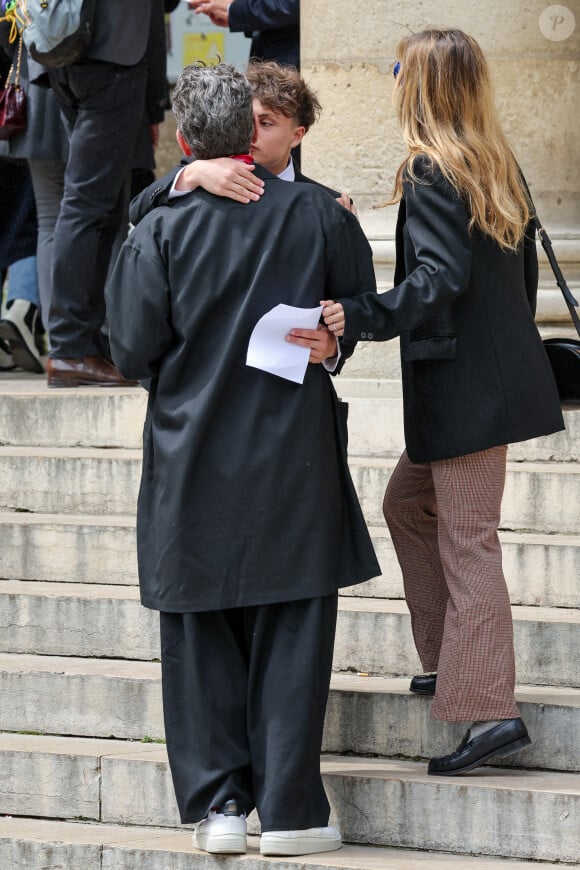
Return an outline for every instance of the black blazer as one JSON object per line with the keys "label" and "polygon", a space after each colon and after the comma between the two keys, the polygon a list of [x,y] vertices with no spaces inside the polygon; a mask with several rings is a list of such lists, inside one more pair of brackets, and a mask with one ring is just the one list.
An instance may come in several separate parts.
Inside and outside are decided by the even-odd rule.
{"label": "black blazer", "polygon": [[549,363],[534,321],[538,275],[536,248],[531,225],[517,253],[505,252],[490,237],[468,229],[468,214],[463,202],[437,169],[430,169],[426,159],[415,163],[419,183],[404,182],[404,194],[399,209],[396,233],[396,255],[395,288],[378,296],[372,293],[343,301],[346,324],[344,340],[388,340],[400,334],[406,447],[412,462],[427,462],[463,455],[495,446],[546,435],[564,428],[559,399]]}

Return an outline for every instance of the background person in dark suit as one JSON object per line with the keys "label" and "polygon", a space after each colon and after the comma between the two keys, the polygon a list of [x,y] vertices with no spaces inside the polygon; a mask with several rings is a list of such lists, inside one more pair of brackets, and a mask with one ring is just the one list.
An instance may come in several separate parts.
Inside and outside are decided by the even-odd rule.
{"label": "background person in dark suit", "polygon": [[507,443],[552,433],[564,428],[559,399],[549,363],[534,322],[538,269],[530,209],[520,173],[494,113],[487,63],[475,40],[458,30],[431,30],[405,38],[398,44],[394,99],[409,154],[396,175],[395,197],[400,203],[396,234],[397,258],[394,290],[326,303],[325,322],[346,340],[387,340],[400,334],[406,449],[389,483],[383,509],[402,570],[415,641],[425,672],[412,680],[411,690],[435,695],[430,715],[442,720],[474,722],[456,752],[429,762],[429,774],[451,775],[467,772],[494,756],[508,755],[531,742],[514,701],[515,670],[510,602],[502,570],[498,528],[505,476]]}
{"label": "background person in dark suit", "polygon": [[[200,821],[193,842],[208,852],[245,852],[245,815],[257,806],[262,828],[262,854],[297,855],[340,848],[340,834],[328,825],[329,807],[320,776],[320,748],[330,678],[338,589],[380,573],[348,469],[346,454],[346,416],[322,365],[308,365],[302,385],[245,365],[248,343],[256,322],[278,302],[312,308],[325,288],[352,294],[375,282],[370,247],[355,217],[314,184],[285,184],[259,166],[255,170],[266,186],[266,195],[246,205],[198,189],[152,212],[136,227],[121,250],[107,290],[113,358],[127,378],[152,378],[144,434],[144,462],[138,509],[138,555],[142,604],[161,611],[161,646],[164,712],[168,755],[183,823]],[[200,158],[248,152],[253,130],[251,95],[247,79],[230,64],[185,67],[172,97],[183,151]]]}
{"label": "background person in dark suit", "polygon": [[231,32],[242,32],[252,39],[249,57],[275,61],[300,68],[300,0],[188,0],[190,7],[198,13],[206,13],[217,26],[228,27]]}
{"label": "background person in dark suit", "polygon": [[153,12],[157,6],[162,10],[162,0],[99,0],[96,6],[94,37],[85,58],[71,65],[51,70],[50,79],[68,126],[70,143],[63,199],[54,235],[52,296],[49,315],[50,358],[47,367],[48,386],[68,387],[94,383],[104,386],[125,385],[125,381],[108,359],[108,342],[102,330],[105,319],[104,287],[115,237],[127,218],[128,178],[138,133],[143,120],[147,71],[144,60]]}

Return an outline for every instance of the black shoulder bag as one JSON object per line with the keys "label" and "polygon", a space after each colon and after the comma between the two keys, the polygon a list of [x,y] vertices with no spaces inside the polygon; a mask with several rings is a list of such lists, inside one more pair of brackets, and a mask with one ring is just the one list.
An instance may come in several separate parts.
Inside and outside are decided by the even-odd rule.
{"label": "black shoulder bag", "polygon": [[554,274],[556,282],[562,293],[579,338],[551,338],[543,341],[553,371],[561,401],[565,404],[580,404],[580,320],[575,309],[578,303],[572,294],[565,280],[555,256],[550,238],[536,215],[533,220],[535,227]]}
{"label": "black shoulder bag", "polygon": [[552,338],[543,341],[554,376],[562,405],[580,405],[580,319],[575,309],[578,303],[571,292],[562,273],[554,253],[550,237],[538,218],[528,186],[524,176],[520,169],[520,176],[526,191],[532,215],[532,222],[537,232],[555,277],[556,282],[562,293],[579,338]]}

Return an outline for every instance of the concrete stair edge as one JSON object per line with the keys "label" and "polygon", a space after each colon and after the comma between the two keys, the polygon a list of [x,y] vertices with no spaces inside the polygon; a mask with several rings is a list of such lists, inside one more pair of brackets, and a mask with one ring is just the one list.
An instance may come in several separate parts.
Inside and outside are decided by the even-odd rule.
{"label": "concrete stair edge", "polygon": [[[60,870],[65,867],[86,870],[163,870],[212,870],[216,865],[216,858],[193,849],[191,832],[185,829],[179,830],[41,820],[26,818],[0,818],[0,858],[20,861],[32,855],[45,870]],[[388,847],[374,847],[346,845],[338,852],[294,858],[263,858],[258,854],[259,842],[257,836],[248,839],[249,850],[245,856],[221,856],[218,865],[225,870],[304,870],[384,870],[388,867],[399,870],[419,870],[424,866],[434,870],[455,870],[509,870],[515,863],[509,859],[452,855],[448,853],[420,852],[413,850],[394,850]],[[517,862],[517,870],[538,870],[537,862]],[[543,863],[545,869],[563,867],[561,863]],[[8,864],[4,864],[5,870],[11,870]]]}
{"label": "concrete stair edge", "polygon": [[[63,584],[0,580],[0,650],[4,652],[150,660],[159,658],[158,614],[140,606],[138,586],[85,584]],[[408,609],[402,600],[340,596],[334,659],[334,670],[390,675],[413,673],[421,668],[412,641]],[[523,683],[576,686],[580,680],[575,663],[580,623],[580,610],[568,608],[549,608],[513,606],[517,671]]]}
{"label": "concrete stair edge", "polygon": [[[323,756],[321,765],[325,784],[347,840],[369,844],[466,852],[466,826],[470,826],[470,850],[480,853],[550,861],[573,861],[577,855],[577,825],[580,808],[580,773],[513,772],[485,767],[470,777],[468,790],[464,778],[427,777],[424,765],[415,762]],[[83,814],[94,812],[100,821],[110,824],[176,827],[179,823],[165,749],[154,746],[124,751],[113,745],[111,754],[103,754],[103,741],[92,741],[93,747],[76,756],[52,754],[44,758],[44,769],[39,757],[22,756],[19,761],[19,782],[25,781],[26,767],[60,786],[69,800],[73,784],[84,797]],[[58,777],[52,765],[61,762],[65,765]],[[474,802],[478,807],[477,824],[471,818]],[[256,832],[256,820],[251,817],[250,832]]]}
{"label": "concrete stair edge", "polygon": [[[57,657],[0,655],[0,686],[5,697],[18,695],[18,702],[7,702],[0,713],[0,745],[19,733],[132,741],[164,741],[159,664]],[[409,678],[379,678],[334,673],[332,679],[322,751],[364,756],[423,758],[445,754],[458,744],[465,731],[465,723],[439,723],[429,718],[430,699],[419,697],[409,692]],[[516,699],[533,740],[530,748],[499,762],[500,766],[573,771],[580,767],[580,690],[556,687],[516,686]]]}
{"label": "concrete stair edge", "polygon": [[[116,450],[76,448],[59,448],[45,449],[0,447],[0,474],[4,485],[0,497],[0,511],[27,511],[37,513],[134,514],[141,472],[141,459],[139,450],[122,449]],[[506,486],[501,522],[502,528],[580,534],[580,513],[569,508],[575,499],[568,494],[580,487],[580,463],[566,462],[527,461],[523,462],[508,462]],[[396,461],[393,457],[350,456],[349,462],[351,473],[367,522],[371,525],[380,525],[383,521],[381,507],[385,488]]]}
{"label": "concrete stair edge", "polygon": [[[70,391],[61,398],[60,392],[47,390],[46,386],[35,386],[33,381],[20,391],[3,389],[3,415],[0,421],[0,444],[7,446],[51,446],[122,449],[140,449],[147,394],[142,390],[102,391],[86,388]],[[369,371],[378,368],[382,350],[366,343],[342,375],[332,380],[338,395],[350,404],[349,426],[351,451],[356,454],[368,455],[392,453],[399,454],[404,446],[402,415],[402,392],[400,379],[364,376],[364,360],[369,356]],[[578,461],[577,441],[580,434],[580,415],[578,411],[564,410],[567,431],[510,446],[510,457],[520,460],[552,459],[556,461]],[[352,367],[354,376],[349,374]],[[390,348],[389,360],[393,352]]]}
{"label": "concrete stair edge", "polygon": [[[3,579],[41,582],[137,585],[137,566],[134,516],[32,514],[16,512],[0,512],[0,573]],[[499,530],[503,547],[504,569],[512,603],[531,606],[574,607],[580,605],[580,595],[576,579],[580,574],[580,535]],[[382,570],[382,575],[362,584],[344,589],[343,594],[359,597],[403,598],[402,576],[385,524],[369,528]]]}

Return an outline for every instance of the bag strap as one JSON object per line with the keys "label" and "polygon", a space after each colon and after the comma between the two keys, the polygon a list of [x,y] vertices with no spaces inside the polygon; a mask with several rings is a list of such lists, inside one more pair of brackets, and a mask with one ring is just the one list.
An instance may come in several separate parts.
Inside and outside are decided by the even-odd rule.
{"label": "bag strap", "polygon": [[23,43],[22,36],[20,36],[16,62],[13,62],[6,77],[5,86],[12,83],[11,80],[16,67],[16,72],[14,78],[13,86],[19,87],[20,85],[21,68],[22,54]]}
{"label": "bag strap", "polygon": [[543,248],[548,258],[558,286],[562,293],[577,332],[580,338],[580,319],[575,309],[578,305],[578,303],[572,294],[561,271],[559,264],[554,253],[550,237],[535,214],[533,222],[538,234]]}
{"label": "bag strap", "polygon": [[535,231],[537,232],[555,277],[558,286],[562,293],[577,332],[580,338],[580,319],[575,309],[579,305],[571,292],[563,275],[553,250],[552,243],[550,238],[545,228],[543,227],[535,209],[529,188],[523,174],[520,169],[520,174],[532,211],[532,221]]}

